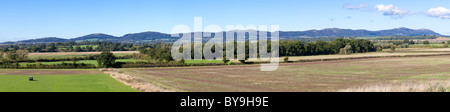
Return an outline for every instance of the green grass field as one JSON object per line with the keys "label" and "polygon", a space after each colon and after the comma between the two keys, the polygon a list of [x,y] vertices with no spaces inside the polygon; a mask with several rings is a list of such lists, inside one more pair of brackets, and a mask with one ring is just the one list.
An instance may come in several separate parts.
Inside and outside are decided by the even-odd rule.
{"label": "green grass field", "polygon": [[[76,62],[79,63],[93,64],[97,66],[98,66],[98,64],[96,60],[80,60]],[[116,62],[134,62],[141,61],[145,61],[145,60],[129,59],[117,59]],[[63,62],[68,63],[73,63],[73,61],[58,61],[54,62],[41,62],[41,64],[59,64]],[[36,63],[18,63],[22,66],[26,66],[26,64],[38,64]]]}
{"label": "green grass field", "polygon": [[[88,46],[94,47],[92,48],[95,49],[99,46],[97,45],[79,45],[81,49],[82,48],[83,49],[87,47]],[[74,50],[77,46],[72,46]]]}
{"label": "green grass field", "polygon": [[[80,57],[93,56],[97,54],[81,54],[77,55],[73,54],[74,55],[31,55],[27,57],[30,59],[50,59],[54,58],[56,59],[67,58],[76,57]],[[124,56],[129,55],[131,54],[113,54],[116,56]]]}
{"label": "green grass field", "polygon": [[29,75],[0,75],[0,92],[138,92],[138,91],[118,81],[106,74],[101,75],[33,75],[35,80],[36,81],[28,81]]}

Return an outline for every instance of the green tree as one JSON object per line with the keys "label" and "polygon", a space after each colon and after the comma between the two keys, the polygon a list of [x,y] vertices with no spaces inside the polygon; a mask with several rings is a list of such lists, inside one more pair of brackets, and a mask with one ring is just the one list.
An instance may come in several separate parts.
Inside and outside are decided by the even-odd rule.
{"label": "green tree", "polygon": [[80,46],[78,46],[75,48],[75,52],[81,52],[82,51]]}
{"label": "green tree", "polygon": [[394,45],[393,44],[390,48],[391,51],[394,52],[395,52],[396,46]]}
{"label": "green tree", "polygon": [[57,48],[55,44],[53,43],[49,44],[49,45],[47,49],[48,52],[56,52],[57,50]]}
{"label": "green tree", "polygon": [[7,51],[6,54],[6,58],[10,61],[17,61],[18,55],[15,51]]}
{"label": "green tree", "polygon": [[86,46],[86,51],[93,51],[93,47],[89,46]]}
{"label": "green tree", "polygon": [[424,41],[423,44],[428,45],[431,43],[428,41]]}
{"label": "green tree", "polygon": [[16,52],[17,56],[17,60],[26,60],[28,57],[29,51],[27,50],[17,50]]}
{"label": "green tree", "polygon": [[352,46],[349,44],[348,43],[345,47],[340,49],[340,54],[349,54],[353,53]]}
{"label": "green tree", "polygon": [[99,55],[98,54],[97,59],[98,67],[103,68],[107,68],[111,67],[115,64],[115,60],[118,58],[114,56],[113,53],[112,53],[109,51],[104,51]]}
{"label": "green tree", "polygon": [[405,39],[404,38],[403,43],[407,44],[410,43],[409,39]]}

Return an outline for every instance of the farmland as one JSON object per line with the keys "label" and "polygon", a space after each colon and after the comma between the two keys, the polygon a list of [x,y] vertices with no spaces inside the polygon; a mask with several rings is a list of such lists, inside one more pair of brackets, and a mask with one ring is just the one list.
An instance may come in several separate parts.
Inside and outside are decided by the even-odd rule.
{"label": "farmland", "polygon": [[259,65],[214,66],[209,67],[157,68],[148,68],[140,69],[136,68],[122,69],[126,74],[146,79],[153,84],[179,91],[337,91],[349,88],[356,88],[367,85],[383,83],[404,82],[430,80],[448,80],[450,77],[449,73],[450,59],[448,56],[432,56],[430,57],[406,57],[388,58],[366,59],[347,60],[316,62],[294,63],[286,63],[280,64],[279,68],[273,72],[263,72],[259,70]]}
{"label": "farmland", "polygon": [[[0,91],[3,92],[137,92],[137,90],[131,88],[121,83],[108,75],[101,72],[97,70],[84,70],[80,69],[76,70],[75,69],[71,70],[70,69],[66,70],[41,69],[35,70],[23,70],[5,69],[1,69],[0,80]],[[29,76],[34,76],[34,81],[28,81]]]}
{"label": "farmland", "polygon": [[[91,56],[102,53],[100,52],[50,52],[48,53],[30,53],[28,57],[30,59],[44,59],[59,58],[76,57]],[[113,51],[115,52],[111,52],[116,56],[121,56],[130,55],[134,53],[140,53],[137,51]]]}
{"label": "farmland", "polygon": [[[145,62],[145,60],[131,59],[118,59],[114,62],[136,62],[140,61],[141,62]],[[76,63],[80,63],[93,64],[96,66],[98,66],[98,64],[96,60],[79,60],[81,61],[77,61]],[[51,64],[60,64],[64,62],[65,63],[73,63],[73,61],[57,61],[53,62],[42,62],[40,63],[46,65]],[[36,63],[18,63],[22,66],[26,66],[26,64],[38,64]]]}

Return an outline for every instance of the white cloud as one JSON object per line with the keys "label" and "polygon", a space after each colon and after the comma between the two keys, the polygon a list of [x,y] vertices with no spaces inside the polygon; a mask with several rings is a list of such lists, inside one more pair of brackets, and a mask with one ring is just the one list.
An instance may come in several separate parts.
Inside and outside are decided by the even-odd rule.
{"label": "white cloud", "polygon": [[345,9],[356,10],[357,10],[368,7],[370,5],[363,3],[361,3],[361,4],[357,6],[353,6],[348,4],[345,4],[344,7]]}
{"label": "white cloud", "polygon": [[448,9],[444,7],[439,7],[435,8],[432,8],[425,12],[428,16],[441,18],[442,19],[450,19],[450,9]]}
{"label": "white cloud", "polygon": [[399,9],[398,7],[394,7],[391,3],[390,5],[378,4],[380,5],[376,5],[375,7],[378,12],[383,12],[383,15],[394,17],[398,17],[400,18],[404,16],[405,15],[411,15],[415,13],[412,12],[407,10]]}

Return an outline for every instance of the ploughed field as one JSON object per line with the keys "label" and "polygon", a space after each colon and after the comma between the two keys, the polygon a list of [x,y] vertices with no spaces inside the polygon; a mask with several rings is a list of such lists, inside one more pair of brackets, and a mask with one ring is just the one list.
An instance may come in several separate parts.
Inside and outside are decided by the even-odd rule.
{"label": "ploughed field", "polygon": [[[0,69],[0,92],[136,92],[138,91],[120,82],[106,74],[98,70],[90,69]],[[29,76],[33,76],[34,81],[28,81]]]}
{"label": "ploughed field", "polygon": [[131,68],[121,69],[126,74],[145,79],[152,84],[177,91],[271,91],[338,91],[350,88],[357,88],[369,85],[380,84],[386,84],[396,82],[425,81],[436,80],[450,80],[450,56],[427,56],[425,57],[397,57],[377,58],[345,60],[309,62],[291,63],[281,63],[278,69],[272,72],[261,72],[258,64],[252,65],[216,66],[188,67],[151,68]]}

